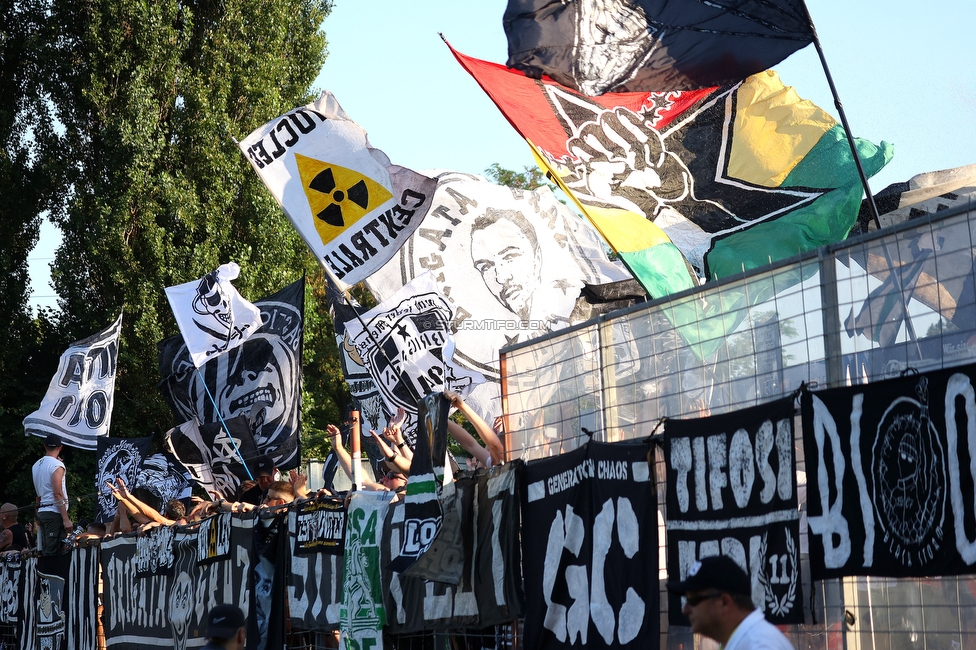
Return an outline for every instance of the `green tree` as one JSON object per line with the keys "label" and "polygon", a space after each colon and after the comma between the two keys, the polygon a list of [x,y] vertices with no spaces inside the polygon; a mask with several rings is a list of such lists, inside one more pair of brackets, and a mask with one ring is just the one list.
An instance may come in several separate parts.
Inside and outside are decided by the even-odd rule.
{"label": "green tree", "polygon": [[42,215],[51,207],[59,191],[57,170],[51,167],[51,145],[55,128],[50,105],[45,99],[45,64],[51,53],[45,2],[25,0],[3,4],[0,34],[0,168],[0,251],[0,322],[4,337],[0,352],[0,437],[5,452],[0,456],[0,498],[25,507],[34,502],[30,466],[41,453],[38,439],[24,439],[22,419],[36,408],[49,380],[38,375],[35,369],[57,361],[57,355],[50,354],[51,344],[60,337],[49,314],[32,315],[29,304],[30,282],[27,257],[37,243]]}
{"label": "green tree", "polygon": [[517,189],[531,190],[547,185],[554,190],[555,186],[548,182],[545,175],[538,167],[524,166],[522,172],[518,172],[501,167],[498,163],[493,163],[490,167],[484,170],[485,177],[493,183]]}
{"label": "green tree", "polygon": [[[265,122],[311,99],[310,87],[326,56],[326,41],[320,27],[331,8],[331,0],[230,0],[224,1],[38,0],[5,3],[3,42],[2,123],[6,157],[0,169],[5,206],[16,218],[3,219],[5,284],[0,288],[29,344],[48,347],[31,369],[42,379],[21,400],[35,409],[56,366],[57,356],[70,342],[103,328],[124,311],[112,434],[121,437],[161,433],[176,423],[159,393],[156,342],[177,332],[163,287],[193,280],[230,260],[239,263],[243,273],[235,283],[245,297],[255,300],[308,273],[311,278],[319,269],[302,241],[242,155],[235,141]],[[46,209],[64,237],[51,271],[61,310],[54,321],[26,318],[26,255],[36,242],[39,217]],[[307,303],[306,351],[311,376],[328,378],[336,364],[328,349],[331,325],[315,301],[311,281]],[[317,409],[331,410],[334,393],[306,397],[306,422],[316,420]],[[4,440],[18,432],[22,409],[2,422]],[[0,368],[24,363],[25,355],[4,350]],[[69,466],[69,476],[86,473],[81,489],[92,492],[91,472]],[[73,460],[93,467],[93,454],[79,452]],[[9,196],[24,197],[13,206]]]}

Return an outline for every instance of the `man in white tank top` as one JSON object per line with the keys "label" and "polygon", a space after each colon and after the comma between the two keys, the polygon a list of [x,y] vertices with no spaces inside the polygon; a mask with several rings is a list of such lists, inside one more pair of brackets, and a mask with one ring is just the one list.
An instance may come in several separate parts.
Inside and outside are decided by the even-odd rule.
{"label": "man in white tank top", "polygon": [[37,496],[39,529],[38,534],[38,545],[43,555],[56,555],[62,552],[63,547],[61,541],[72,529],[72,523],[68,514],[68,500],[65,477],[65,466],[59,457],[62,447],[61,437],[56,434],[49,434],[44,443],[45,455],[33,465],[32,472],[34,486]]}

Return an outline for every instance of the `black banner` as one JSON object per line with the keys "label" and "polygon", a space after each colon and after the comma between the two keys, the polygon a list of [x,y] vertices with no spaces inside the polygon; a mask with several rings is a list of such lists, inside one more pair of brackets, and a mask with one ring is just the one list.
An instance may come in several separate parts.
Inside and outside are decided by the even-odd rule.
{"label": "black banner", "polygon": [[[665,446],[667,457],[667,571],[671,580],[684,580],[691,565],[706,556],[725,555],[736,561],[751,578],[753,603],[773,625],[803,623],[802,592],[799,557],[799,517],[794,453],[793,398],[786,399],[726,414],[697,419],[666,421]],[[669,593],[669,624],[690,626],[682,610],[681,597]]]}
{"label": "black banner", "polygon": [[70,587],[65,601],[68,614],[67,621],[67,650],[96,650],[98,646],[96,635],[96,629],[98,598],[98,572],[99,546],[78,547],[72,552],[68,583]]}
{"label": "black banner", "polygon": [[171,575],[175,561],[174,547],[173,545],[175,528],[168,526],[157,526],[138,536],[136,543],[135,569],[139,578],[151,575]]}
{"label": "black banner", "polygon": [[340,497],[324,497],[312,500],[297,502],[292,507],[289,518],[289,533],[294,540],[293,550],[295,555],[323,552],[342,555],[344,547],[346,519],[346,511],[345,500]]}
{"label": "black banner", "polygon": [[254,303],[261,311],[263,325],[244,344],[208,361],[198,373],[180,334],[159,342],[160,390],[180,422],[195,419],[205,424],[218,423],[219,419],[207,390],[214,398],[224,419],[242,416],[247,417],[259,453],[271,456],[279,470],[296,468],[300,462],[299,443],[301,400],[301,361],[303,338],[304,289],[305,281],[301,279]]}
{"label": "black banner", "polygon": [[[440,530],[443,522],[442,508],[439,499],[443,497],[440,483],[444,480],[445,470],[450,472],[450,465],[446,465],[447,443],[447,419],[451,402],[441,393],[432,393],[423,398],[418,404],[419,421],[418,434],[404,501],[405,521],[401,547],[396,557],[391,560],[390,570],[401,573],[411,568],[430,547]],[[420,567],[414,576],[437,578],[439,575],[421,575]]]}
{"label": "black banner", "polygon": [[290,618],[294,627],[304,630],[333,630],[338,628],[343,576],[343,559],[346,511],[344,498],[326,497],[294,504],[289,514],[288,522],[292,548],[287,586]]}
{"label": "black banner", "polygon": [[642,648],[656,650],[659,646],[658,532],[655,483],[651,480],[647,444],[611,444],[591,442],[583,447],[556,457],[527,464],[522,479],[522,548],[526,590],[525,647],[536,649],[581,647],[594,648]]}
{"label": "black banner", "polygon": [[275,510],[261,509],[254,530],[254,562],[251,574],[254,615],[248,620],[247,638],[257,639],[253,647],[259,650],[283,648],[285,644],[285,625],[287,614],[285,603],[287,575],[290,565],[289,556],[288,513],[285,509]]}
{"label": "black banner", "polygon": [[100,436],[97,440],[97,453],[95,487],[98,497],[98,510],[95,520],[103,523],[113,521],[118,507],[117,501],[112,495],[111,489],[106,483],[115,484],[116,478],[122,478],[128,489],[133,490],[136,486],[139,468],[149,448],[151,437],[136,438],[132,439],[107,437]]}
{"label": "black banner", "polygon": [[183,464],[168,451],[161,451],[145,458],[138,471],[135,488],[149,492],[160,505],[160,513],[168,501],[173,499],[186,500],[186,506],[192,493],[191,478],[189,472]]}
{"label": "black banner", "polygon": [[[172,575],[152,574],[140,577],[136,571],[137,535],[127,534],[104,541],[101,548],[101,561],[103,585],[103,604],[102,621],[108,647],[121,650],[145,650],[145,646],[173,647],[179,650],[189,647],[201,647],[205,641],[206,613],[217,604],[224,602],[236,603],[248,616],[251,599],[248,577],[252,567],[252,537],[254,522],[252,515],[233,515],[230,520],[229,552],[202,564],[197,561],[201,546],[201,532],[197,526],[175,527],[173,536],[174,560]],[[209,537],[209,530],[219,530],[219,526],[210,526],[205,534]],[[248,638],[248,649],[256,641]]]}
{"label": "black banner", "polygon": [[215,491],[225,498],[235,498],[240,484],[250,476],[241,459],[254,459],[258,454],[248,421],[243,415],[217,423],[199,425],[192,420],[167,432],[165,438],[172,453],[191,475],[193,481],[206,491]]}
{"label": "black banner", "polygon": [[[460,555],[438,554],[438,562],[461,573],[457,584],[424,580],[384,570],[383,580],[389,587],[386,593],[387,626],[392,634],[449,629],[477,629],[511,622],[523,614],[518,533],[519,508],[515,476],[522,462],[514,462],[456,480],[455,511],[458,521]],[[403,504],[394,504],[389,510],[385,528],[383,555],[384,564],[399,552],[405,521]]]}
{"label": "black banner", "polygon": [[23,650],[40,650],[60,648],[62,642],[66,641],[68,632],[68,618],[67,603],[65,599],[65,579],[61,576],[39,570],[37,558],[29,558],[25,564],[23,600],[24,604],[24,614],[20,637]]}
{"label": "black banner", "polygon": [[811,573],[814,580],[847,575],[897,576],[931,576],[973,573],[976,562],[976,522],[973,517],[976,474],[976,401],[973,388],[976,367],[972,365],[858,386],[803,393],[801,403],[808,484],[807,491]]}
{"label": "black banner", "polygon": [[19,626],[24,617],[23,604],[23,596],[25,569],[24,571],[25,560],[21,559],[20,554],[0,555],[0,625]]}

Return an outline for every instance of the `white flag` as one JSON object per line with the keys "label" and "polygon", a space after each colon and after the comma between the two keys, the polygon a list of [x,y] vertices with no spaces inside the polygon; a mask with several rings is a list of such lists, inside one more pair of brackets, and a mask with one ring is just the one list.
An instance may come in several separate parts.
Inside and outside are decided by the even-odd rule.
{"label": "white flag", "polygon": [[268,122],[240,142],[240,147],[313,253],[344,288],[363,280],[389,260],[413,232],[428,210],[435,187],[434,180],[405,168],[393,165],[383,152],[370,146],[365,131],[348,117],[332,94],[326,91],[313,103]]}
{"label": "white flag", "polygon": [[531,191],[495,185],[478,176],[446,171],[436,175],[438,184],[430,213],[423,226],[385,267],[366,281],[376,298],[383,301],[426,270],[433,272],[437,290],[446,297],[455,313],[452,336],[456,344],[455,362],[483,374],[487,380],[465,401],[488,422],[501,413],[499,350],[507,345],[522,342],[574,323],[574,307],[585,284],[596,285],[631,278],[625,270],[609,261],[596,231],[544,187]]}
{"label": "white flag", "polygon": [[449,389],[466,398],[475,386],[485,381],[480,373],[460,367],[454,361],[454,342],[450,328],[456,316],[448,300],[438,289],[431,273],[425,273],[406,285],[380,304],[358,318],[346,322],[344,326],[347,340],[357,356],[356,361],[366,367],[379,389],[389,413],[396,413],[398,406],[407,412],[408,419],[403,428],[408,431],[417,425],[418,401],[429,394]]}
{"label": "white flag", "polygon": [[58,369],[38,409],[23,420],[26,434],[43,437],[53,433],[59,435],[65,445],[88,450],[97,450],[97,436],[108,436],[113,404],[120,330],[122,314],[108,328],[85,339],[72,343],[61,356]]}
{"label": "white flag", "polygon": [[240,267],[232,262],[221,266],[201,279],[166,288],[166,294],[194,365],[199,368],[210,358],[240,345],[262,326],[260,310],[241,296],[230,282],[239,276]]}

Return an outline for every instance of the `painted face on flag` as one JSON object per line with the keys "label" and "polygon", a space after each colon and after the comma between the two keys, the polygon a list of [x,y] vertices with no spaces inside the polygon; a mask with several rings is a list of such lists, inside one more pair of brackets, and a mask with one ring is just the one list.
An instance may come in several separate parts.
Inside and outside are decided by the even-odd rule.
{"label": "painted face on flag", "polygon": [[298,417],[297,403],[293,403],[285,397],[293,393],[285,385],[286,379],[293,376],[294,356],[289,348],[276,339],[263,338],[259,335],[245,343],[242,347],[229,353],[230,365],[226,384],[216,397],[221,412],[230,416],[249,415],[256,442],[259,446],[273,444],[279,431]]}
{"label": "painted face on flag", "polygon": [[192,305],[193,311],[202,316],[211,316],[214,324],[220,324],[229,330],[232,324],[231,299],[223,290],[218,281],[217,270],[203,277],[198,286]]}
{"label": "painted face on flag", "polygon": [[122,441],[102,457],[97,476],[98,502],[102,511],[106,513],[114,513],[117,508],[117,503],[111,492],[110,488],[106,485],[106,481],[114,483],[116,478],[121,477],[130,488],[135,486],[138,467],[142,460],[142,454],[130,443]]}
{"label": "painted face on flag", "polygon": [[487,288],[504,307],[525,321],[530,317],[533,293],[540,285],[541,251],[535,230],[520,212],[513,210],[496,210],[490,208],[473,223],[471,231],[471,258]]}
{"label": "painted face on flag", "polygon": [[165,456],[161,454],[155,454],[144,460],[139,470],[136,481],[137,486],[144,487],[154,494],[162,503],[175,498],[181,498],[184,494],[189,495],[189,482],[185,476],[172,469]]}

